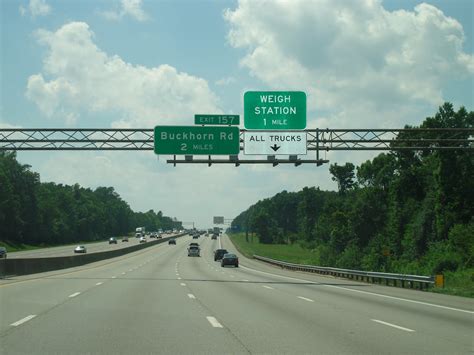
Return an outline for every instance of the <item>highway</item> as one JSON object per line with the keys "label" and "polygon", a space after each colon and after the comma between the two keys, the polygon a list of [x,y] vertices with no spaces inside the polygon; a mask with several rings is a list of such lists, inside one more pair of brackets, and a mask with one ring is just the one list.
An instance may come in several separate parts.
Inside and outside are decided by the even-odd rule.
{"label": "highway", "polygon": [[241,268],[221,268],[219,263],[213,261],[212,252],[221,244],[229,250],[236,251],[226,236],[217,241],[204,237],[198,238],[202,248],[201,257],[187,257],[186,248],[192,237],[186,236],[178,239],[176,247],[165,243],[120,257],[71,269],[0,280],[0,354],[283,354],[473,354],[474,304],[472,299],[374,285],[283,270],[240,256]]}
{"label": "highway", "polygon": [[[77,245],[84,245],[87,249],[87,253],[91,253],[100,252],[119,249],[139,244],[139,238],[129,237],[128,242],[122,242],[122,237],[117,238],[117,244],[109,244],[108,240],[94,243],[85,243],[53,247],[22,251],[8,253],[8,258],[38,258],[62,256],[79,255],[74,253],[74,250]],[[163,239],[164,238],[172,235],[170,234],[162,234]],[[147,237],[148,242],[149,241],[157,240]]]}

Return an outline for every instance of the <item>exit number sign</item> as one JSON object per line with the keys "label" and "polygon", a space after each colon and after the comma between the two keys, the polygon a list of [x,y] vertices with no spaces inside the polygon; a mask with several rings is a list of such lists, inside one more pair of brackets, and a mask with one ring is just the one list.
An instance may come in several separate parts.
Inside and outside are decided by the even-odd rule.
{"label": "exit number sign", "polygon": [[279,130],[297,130],[306,128],[306,93],[299,91],[249,91],[244,94],[244,125],[246,129]]}

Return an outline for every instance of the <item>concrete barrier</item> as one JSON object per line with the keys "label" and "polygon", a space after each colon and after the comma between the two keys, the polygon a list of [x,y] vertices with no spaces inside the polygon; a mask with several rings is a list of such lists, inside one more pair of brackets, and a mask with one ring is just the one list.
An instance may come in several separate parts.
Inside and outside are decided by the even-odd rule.
{"label": "concrete barrier", "polygon": [[179,234],[177,235],[168,237],[120,249],[87,254],[80,254],[68,256],[55,257],[14,259],[0,259],[0,277],[4,278],[8,276],[17,276],[44,272],[63,269],[80,266],[90,263],[112,258],[120,256],[166,242],[170,239],[180,237],[187,234]]}

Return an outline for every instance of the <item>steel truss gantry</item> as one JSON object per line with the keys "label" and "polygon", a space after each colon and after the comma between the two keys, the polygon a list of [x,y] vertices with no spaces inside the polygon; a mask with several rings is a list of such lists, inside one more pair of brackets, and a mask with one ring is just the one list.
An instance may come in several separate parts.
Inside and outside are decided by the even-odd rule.
{"label": "steel truss gantry", "polygon": [[[287,163],[298,165],[310,163],[320,165],[327,162],[319,157],[319,152],[340,151],[401,151],[406,150],[417,151],[458,150],[474,152],[474,128],[417,128],[395,129],[331,129],[307,129],[307,150],[315,152],[315,159],[300,158],[290,155],[288,159],[281,159],[271,155],[265,159],[239,159],[239,155],[231,156],[226,159],[209,157],[202,159],[186,156],[182,160],[175,157],[166,161],[173,164],[234,164],[238,166],[242,164],[271,164],[275,165]],[[154,147],[154,129],[122,128],[25,128],[0,128],[0,150],[29,151],[138,151],[152,151]],[[247,130],[240,130],[240,150],[243,151],[243,135]]]}

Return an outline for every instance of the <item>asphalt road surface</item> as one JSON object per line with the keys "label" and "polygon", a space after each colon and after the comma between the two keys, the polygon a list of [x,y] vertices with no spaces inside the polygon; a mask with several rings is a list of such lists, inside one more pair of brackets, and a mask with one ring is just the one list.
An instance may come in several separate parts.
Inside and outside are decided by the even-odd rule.
{"label": "asphalt road surface", "polygon": [[[139,244],[139,238],[131,237],[128,238],[129,242],[123,242],[121,237],[117,239],[117,244],[109,244],[108,240],[101,242],[61,246],[55,247],[43,248],[31,250],[15,252],[8,252],[8,258],[38,258],[62,256],[77,255],[81,254],[74,254],[74,250],[77,245],[84,245],[87,249],[87,253],[101,252],[123,248]],[[157,240],[147,237],[147,241],[152,241]],[[163,234],[164,238],[172,235],[170,234]]]}
{"label": "asphalt road surface", "polygon": [[188,257],[186,251],[191,237],[178,238],[176,246],[165,243],[120,257],[71,269],[20,277],[0,281],[0,354],[247,354],[473,354],[474,302],[470,299],[374,285],[284,270],[241,257],[241,268],[223,267],[213,260],[212,253],[220,243],[229,250],[235,251],[226,236],[221,241],[203,237],[199,239],[202,249],[201,257]]}

